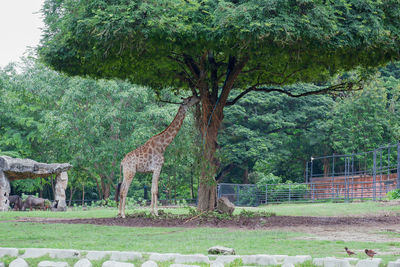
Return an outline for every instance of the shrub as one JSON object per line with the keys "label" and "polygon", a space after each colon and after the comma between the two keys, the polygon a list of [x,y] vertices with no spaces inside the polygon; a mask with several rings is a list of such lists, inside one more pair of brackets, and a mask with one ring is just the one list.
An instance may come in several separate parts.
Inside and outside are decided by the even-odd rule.
{"label": "shrub", "polygon": [[389,200],[400,199],[400,189],[394,189],[396,190],[389,191],[387,194],[387,196]]}

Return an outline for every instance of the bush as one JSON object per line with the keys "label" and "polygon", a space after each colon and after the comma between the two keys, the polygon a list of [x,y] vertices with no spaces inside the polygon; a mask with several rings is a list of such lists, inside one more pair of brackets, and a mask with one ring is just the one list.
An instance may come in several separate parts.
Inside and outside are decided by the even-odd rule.
{"label": "bush", "polygon": [[389,200],[400,199],[400,189],[394,189],[396,190],[389,191],[387,194],[387,196]]}

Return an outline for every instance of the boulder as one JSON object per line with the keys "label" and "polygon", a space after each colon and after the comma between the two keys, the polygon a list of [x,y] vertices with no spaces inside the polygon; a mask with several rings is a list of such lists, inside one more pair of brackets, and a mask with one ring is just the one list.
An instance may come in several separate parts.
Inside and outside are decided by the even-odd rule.
{"label": "boulder", "polygon": [[143,267],[158,267],[158,265],[155,261],[149,260],[145,262],[140,266]]}
{"label": "boulder", "polygon": [[197,254],[193,255],[177,255],[175,258],[175,263],[181,264],[188,263],[204,263],[209,264],[210,262],[209,258],[207,256],[200,254]]}
{"label": "boulder", "polygon": [[80,260],[74,264],[74,267],[91,267],[93,266],[91,262],[87,259],[82,259]]}
{"label": "boulder", "polygon": [[270,255],[247,255],[242,257],[243,264],[254,264],[263,266],[270,265],[278,265],[278,263],[274,257]]}
{"label": "boulder", "polygon": [[149,259],[150,260],[160,262],[168,261],[172,261],[175,260],[176,256],[180,255],[182,254],[174,253],[163,253],[165,254],[157,253],[151,253]]}
{"label": "boulder", "polygon": [[238,256],[229,255],[226,255],[222,256],[218,256],[214,262],[222,263],[223,264],[227,264],[231,263],[237,259],[239,259],[242,257]]}
{"label": "boulder", "polygon": [[87,251],[87,253],[86,258],[90,260],[100,260],[107,256],[111,254],[111,252],[107,251]]}
{"label": "boulder", "polygon": [[228,198],[224,197],[220,197],[217,202],[217,208],[216,206],[217,211],[223,214],[227,214],[232,215],[234,211],[235,207],[235,206]]}
{"label": "boulder", "polygon": [[0,258],[5,256],[9,256],[14,257],[18,256],[19,252],[18,249],[14,248],[0,248]]}
{"label": "boulder", "polygon": [[62,262],[46,261],[41,261],[40,263],[39,261],[38,267],[69,267],[69,264],[66,262]]}
{"label": "boulder", "polygon": [[137,252],[126,252],[112,251],[111,255],[110,260],[119,261],[128,261],[132,260],[142,259],[142,254]]}
{"label": "boulder", "polygon": [[235,255],[235,250],[233,248],[229,248],[221,246],[215,246],[208,249],[208,254],[226,255]]}
{"label": "boulder", "polygon": [[400,267],[400,259],[396,260],[398,261],[392,261],[388,263],[387,267]]}
{"label": "boulder", "polygon": [[102,267],[135,267],[134,264],[130,263],[114,261],[107,261],[102,264]]}
{"label": "boulder", "polygon": [[374,258],[372,259],[368,259],[360,260],[356,265],[356,267],[379,267],[382,262],[382,259],[380,258]]}
{"label": "boulder", "polygon": [[29,267],[27,262],[21,258],[18,258],[14,260],[9,264],[9,267]]}

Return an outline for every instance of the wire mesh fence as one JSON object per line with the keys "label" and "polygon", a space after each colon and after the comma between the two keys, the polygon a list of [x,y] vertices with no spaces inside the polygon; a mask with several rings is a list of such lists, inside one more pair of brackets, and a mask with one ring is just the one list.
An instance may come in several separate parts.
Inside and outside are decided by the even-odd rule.
{"label": "wire mesh fence", "polygon": [[256,185],[252,184],[229,184],[223,183],[218,185],[218,197],[226,197],[237,206],[256,206],[261,204],[291,202],[343,201],[350,201],[355,199],[364,200],[380,200],[386,197],[388,192],[395,189],[400,189],[400,143],[380,147],[372,151],[342,155],[335,155],[313,158],[306,165],[305,177],[306,183],[295,183]]}

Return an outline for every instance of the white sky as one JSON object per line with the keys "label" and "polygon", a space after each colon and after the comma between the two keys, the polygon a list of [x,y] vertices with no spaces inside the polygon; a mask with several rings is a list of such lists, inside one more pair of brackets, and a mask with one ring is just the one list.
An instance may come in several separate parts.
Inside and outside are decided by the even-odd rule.
{"label": "white sky", "polygon": [[44,1],[45,0],[0,0],[0,68],[4,67],[11,62],[18,62],[26,51],[28,47],[36,47],[39,43],[41,36],[41,28],[43,28],[43,23],[41,17],[40,10]]}

